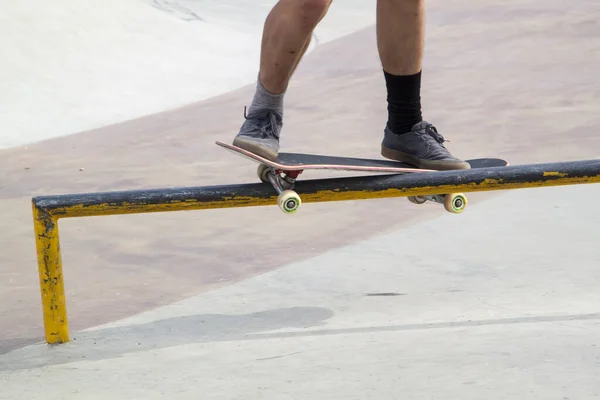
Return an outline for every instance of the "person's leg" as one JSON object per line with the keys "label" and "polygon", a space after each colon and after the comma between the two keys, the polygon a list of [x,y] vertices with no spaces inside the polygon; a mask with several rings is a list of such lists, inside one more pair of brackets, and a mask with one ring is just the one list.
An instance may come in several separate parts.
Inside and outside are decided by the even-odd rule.
{"label": "person's leg", "polygon": [[469,168],[469,164],[452,156],[443,145],[444,139],[431,124],[422,120],[421,105],[421,78],[425,31],[425,19],[424,0],[377,0],[377,43],[387,89],[388,117],[381,153],[384,157],[410,163],[424,169],[462,169]]}
{"label": "person's leg", "polygon": [[255,95],[247,113],[246,120],[234,140],[233,144],[272,160],[276,159],[279,149],[279,135],[282,127],[283,111],[283,99],[291,77],[309,45],[314,29],[325,15],[330,5],[332,0],[280,0],[271,11],[266,20],[263,33],[260,66]]}

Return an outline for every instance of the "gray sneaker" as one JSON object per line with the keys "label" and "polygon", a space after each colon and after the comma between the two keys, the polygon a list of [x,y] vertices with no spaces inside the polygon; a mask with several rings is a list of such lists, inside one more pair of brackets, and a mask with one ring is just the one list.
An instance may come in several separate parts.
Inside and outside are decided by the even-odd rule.
{"label": "gray sneaker", "polygon": [[408,163],[422,169],[446,170],[461,169],[470,169],[470,164],[453,156],[442,144],[446,141],[433,125],[425,121],[423,121],[414,125],[409,133],[398,135],[394,134],[386,125],[381,151],[382,156],[394,160]]}
{"label": "gray sneaker", "polygon": [[235,137],[232,144],[272,161],[276,161],[279,151],[279,138],[282,126],[282,116],[270,110],[263,110],[253,111],[246,115],[246,109],[244,112],[245,121],[236,137]]}

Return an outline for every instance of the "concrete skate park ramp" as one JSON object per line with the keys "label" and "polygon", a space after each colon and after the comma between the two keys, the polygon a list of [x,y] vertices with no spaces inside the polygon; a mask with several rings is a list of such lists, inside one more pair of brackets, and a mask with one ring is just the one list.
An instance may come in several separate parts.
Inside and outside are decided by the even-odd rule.
{"label": "concrete skate park ramp", "polygon": [[[17,2],[4,2],[0,16],[2,59],[0,74],[3,78],[0,93],[0,125],[4,129],[0,141],[0,148],[14,146],[48,138],[74,133],[185,105],[241,87],[256,79],[262,24],[275,0],[256,2],[245,0],[212,1],[184,0],[109,0],[93,6],[76,0],[43,1],[26,0]],[[313,45],[328,42],[374,22],[374,0],[364,2],[350,2],[338,8],[316,31]]]}
{"label": "concrete skate park ramp", "polygon": [[[9,5],[0,26],[25,39],[26,25],[6,15],[46,16],[46,21],[76,21],[96,34],[95,22],[107,33],[94,40],[56,33],[67,25],[56,22],[53,29],[30,25],[39,41],[27,41],[50,59],[51,47],[80,41],[53,64],[39,66],[10,46],[12,63],[0,66],[11,79],[4,83],[2,125],[19,132],[0,151],[0,272],[0,296],[4,309],[0,316],[0,398],[128,398],[166,393],[176,398],[196,398],[200,390],[220,398],[261,397],[391,398],[403,393],[406,398],[592,398],[597,391],[598,307],[597,185],[470,195],[470,209],[460,216],[448,215],[438,206],[417,207],[400,198],[307,205],[294,218],[285,218],[276,207],[88,218],[61,221],[61,240],[72,342],[56,348],[42,345],[43,336],[30,200],[37,195],[255,182],[255,166],[216,147],[214,140],[231,141],[253,92],[260,22],[253,23],[253,37],[242,43],[223,31],[200,31],[219,11],[200,12],[208,2],[104,2],[94,18],[73,2],[59,7],[28,1]],[[485,6],[459,0],[430,2],[423,90],[424,113],[450,141],[452,151],[463,157],[503,156],[514,164],[599,158],[599,33],[600,6],[590,0],[567,5],[557,1],[486,2]],[[318,42],[299,69],[287,96],[283,147],[291,151],[326,152],[358,157],[377,157],[385,115],[385,92],[377,55],[374,27],[370,27]],[[234,42],[231,58],[208,57],[207,66],[195,49],[224,53],[223,43],[215,44],[212,36]],[[237,51],[247,51],[248,65],[229,66]],[[330,23],[345,10],[340,2],[333,5]],[[231,86],[206,91],[218,78]],[[86,66],[96,72],[82,75],[73,73]]]}

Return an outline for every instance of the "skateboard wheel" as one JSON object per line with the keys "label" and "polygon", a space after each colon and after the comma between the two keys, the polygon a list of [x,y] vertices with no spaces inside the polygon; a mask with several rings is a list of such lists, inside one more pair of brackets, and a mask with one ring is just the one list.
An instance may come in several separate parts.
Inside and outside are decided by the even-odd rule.
{"label": "skateboard wheel", "polygon": [[420,196],[409,196],[408,199],[411,203],[418,204],[423,204],[428,200]]}
{"label": "skateboard wheel", "polygon": [[444,202],[444,206],[447,211],[451,213],[462,213],[467,205],[467,199],[465,195],[461,193],[457,193],[453,194],[449,194],[445,196]]}
{"label": "skateboard wheel", "polygon": [[270,167],[264,164],[260,164],[257,169],[257,174],[260,180],[264,183],[269,183],[269,180],[267,175],[270,170]]}
{"label": "skateboard wheel", "polygon": [[278,196],[278,204],[280,208],[284,213],[288,214],[295,213],[301,205],[301,200],[297,193],[291,190],[286,190]]}

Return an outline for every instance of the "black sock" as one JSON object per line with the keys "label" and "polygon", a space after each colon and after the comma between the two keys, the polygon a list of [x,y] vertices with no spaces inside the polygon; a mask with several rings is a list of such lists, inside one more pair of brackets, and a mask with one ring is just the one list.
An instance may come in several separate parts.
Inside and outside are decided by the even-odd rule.
{"label": "black sock", "polygon": [[392,75],[384,71],[387,90],[388,112],[388,125],[392,132],[396,134],[408,133],[414,124],[422,121],[420,88],[421,90],[421,71],[414,75],[400,76]]}

